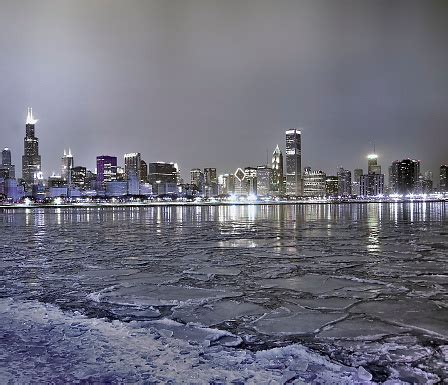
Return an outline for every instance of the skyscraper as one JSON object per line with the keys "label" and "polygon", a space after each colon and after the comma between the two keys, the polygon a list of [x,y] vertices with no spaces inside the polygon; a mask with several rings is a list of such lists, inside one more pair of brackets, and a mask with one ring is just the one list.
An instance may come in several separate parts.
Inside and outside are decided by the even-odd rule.
{"label": "skyscraper", "polygon": [[204,168],[204,185],[205,191],[204,191],[206,196],[213,196],[218,194],[217,183],[217,175],[216,168]]}
{"label": "skyscraper", "polygon": [[117,157],[105,155],[101,155],[96,157],[97,171],[97,182],[100,184],[107,182],[116,180],[117,176]]}
{"label": "skyscraper", "polygon": [[25,182],[28,186],[33,185],[38,177],[38,176],[41,171],[41,157],[39,154],[38,139],[35,135],[35,125],[37,121],[33,116],[32,108],[28,108],[28,112],[26,122],[26,135],[24,139],[24,154],[22,157],[22,177]]}
{"label": "skyscraper", "polygon": [[326,182],[327,178],[325,173],[320,170],[312,171],[310,167],[307,167],[305,170],[303,180],[303,195],[309,197],[324,197],[326,194]]}
{"label": "skyscraper", "polygon": [[0,167],[2,170],[2,174],[4,174],[6,178],[11,178],[11,179],[15,178],[15,167],[12,163],[11,158],[11,152],[9,148],[5,148],[2,152],[2,162]]}
{"label": "skyscraper", "polygon": [[363,169],[355,169],[353,174],[352,193],[352,194],[357,195],[361,195],[360,184],[360,180],[363,174]]}
{"label": "skyscraper", "polygon": [[277,145],[273,153],[272,158],[272,191],[280,196],[283,192],[283,178],[284,180],[283,171],[283,155],[278,145]]}
{"label": "skyscraper", "polygon": [[67,181],[69,180],[71,175],[71,171],[74,166],[74,162],[73,157],[71,153],[71,149],[69,148],[68,154],[64,148],[64,151],[63,156],[61,159],[61,178]]}
{"label": "skyscraper", "polygon": [[301,161],[301,131],[297,129],[286,130],[286,194],[289,195],[298,196],[302,194],[302,175],[301,170],[302,166]]}
{"label": "skyscraper", "polygon": [[448,192],[448,165],[441,165],[440,168],[440,190],[443,192]]}
{"label": "skyscraper", "polygon": [[381,166],[377,165],[378,155],[374,153],[375,154],[369,154],[367,158],[368,158],[368,174],[381,174]]}
{"label": "skyscraper", "polygon": [[260,196],[269,196],[272,190],[273,173],[273,169],[267,166],[258,166],[257,171],[257,182],[256,186],[257,194]]}
{"label": "skyscraper", "polygon": [[124,155],[125,171],[125,178],[129,180],[130,177],[135,178],[139,181],[141,180],[141,154],[139,153],[129,153]]}
{"label": "skyscraper", "polygon": [[345,168],[340,167],[337,173],[338,181],[338,196],[348,196],[352,195],[352,188],[351,171],[347,170],[343,169]]}
{"label": "skyscraper", "polygon": [[392,163],[391,170],[391,176],[392,180],[390,184],[393,192],[401,194],[408,194],[416,192],[419,179],[420,171],[420,161],[416,160],[409,159],[405,159],[401,161],[397,160]]}

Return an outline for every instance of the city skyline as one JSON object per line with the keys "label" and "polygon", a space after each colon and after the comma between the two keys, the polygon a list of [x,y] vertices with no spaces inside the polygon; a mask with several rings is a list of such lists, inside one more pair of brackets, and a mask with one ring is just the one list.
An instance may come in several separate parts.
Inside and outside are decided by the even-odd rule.
{"label": "city skyline", "polygon": [[[35,124],[39,121],[34,117],[32,107],[28,107],[25,126],[24,151],[22,158],[22,174],[21,178],[31,184],[31,174],[27,171],[30,163],[37,163],[30,167],[39,172],[39,178],[44,179],[58,175],[67,180],[67,172],[74,167],[83,167],[97,174],[97,178],[102,179],[103,166],[98,170],[99,159],[106,158],[114,159],[114,168],[121,167],[128,178],[128,167],[132,167],[140,180],[140,163],[146,164],[139,152],[120,154],[123,156],[109,155],[97,155],[95,167],[89,168],[84,160],[79,164],[75,164],[70,146],[68,152],[63,148],[63,155],[60,159],[59,172],[53,170],[51,174],[41,169],[41,156],[38,149],[40,140],[35,135]],[[310,165],[303,166],[301,154],[302,152],[301,129],[286,129],[286,142],[284,147],[286,156],[281,168],[286,170],[285,175],[285,192],[294,195],[301,195],[302,186],[296,182],[303,178],[303,172],[312,169]],[[395,159],[389,167],[389,173],[382,171],[381,164],[377,164],[379,156],[374,146],[372,151],[366,156],[367,164],[367,174],[384,174],[384,182],[393,186],[390,173],[395,164],[402,161]],[[277,166],[276,152],[282,153],[277,144],[272,154],[272,160],[270,164],[268,156],[265,163],[241,165],[241,167],[250,168],[264,166],[272,167],[273,171]],[[437,177],[433,179],[433,171],[426,169],[420,173],[421,161],[409,158],[402,159],[420,163],[417,175],[431,175],[431,181],[438,182]],[[181,172],[179,176],[187,181],[192,171],[201,169],[195,168],[188,170],[180,168]],[[3,153],[7,152],[8,163],[3,166],[11,164],[12,155],[10,149],[5,146]],[[233,171],[223,168],[219,168],[221,175]],[[175,164],[178,170],[177,162],[168,162],[154,161],[154,163],[168,163]],[[446,164],[441,162],[435,174],[439,175],[440,168]],[[339,165],[336,169],[337,173],[345,168]],[[330,174],[335,174],[334,170],[324,170]],[[124,158],[121,164],[118,159]],[[288,163],[290,172],[288,177]],[[355,172],[360,165],[354,168]],[[298,172],[296,177],[295,173],[296,168]],[[280,156],[282,162],[284,157]],[[293,186],[288,188],[288,184]],[[205,166],[204,170],[209,169]],[[277,190],[274,186],[273,191]]]}
{"label": "city skyline", "polygon": [[92,170],[97,154],[121,154],[139,151],[144,159],[179,162],[184,178],[191,168],[216,166],[231,171],[242,165],[262,165],[267,147],[271,152],[278,142],[285,149],[278,133],[293,127],[301,127],[304,138],[303,165],[334,172],[339,166],[352,170],[359,167],[375,143],[383,166],[408,157],[423,160],[423,169],[437,173],[439,165],[448,161],[444,144],[448,118],[444,105],[448,98],[445,71],[448,61],[443,39],[448,31],[443,16],[447,8],[446,2],[438,1],[395,3],[380,1],[362,5],[347,0],[336,4],[321,1],[284,2],[281,7],[252,1],[246,3],[186,1],[182,4],[156,6],[157,2],[135,3],[131,7],[112,0],[107,8],[96,2],[58,3],[45,0],[37,4],[30,2],[14,2],[4,5],[0,17],[6,38],[2,40],[4,51],[2,68],[5,80],[2,90],[3,102],[0,108],[1,146],[11,148],[14,165],[20,165],[22,114],[27,105],[32,105],[40,119],[39,134],[43,168],[48,175],[58,170],[62,149],[70,147],[77,158],[87,160],[85,165]]}

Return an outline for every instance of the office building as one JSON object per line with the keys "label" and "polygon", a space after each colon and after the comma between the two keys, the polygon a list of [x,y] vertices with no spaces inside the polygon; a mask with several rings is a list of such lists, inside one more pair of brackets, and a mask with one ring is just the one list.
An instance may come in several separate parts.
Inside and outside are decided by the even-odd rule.
{"label": "office building", "polygon": [[132,177],[134,179],[136,178],[140,183],[141,177],[141,154],[139,153],[129,153],[124,155],[124,166],[125,180],[127,180]]}
{"label": "office building", "polygon": [[283,182],[284,178],[283,167],[283,155],[278,145],[277,145],[272,155],[271,168],[272,166],[272,192],[277,195],[282,195],[284,192],[284,187]]}
{"label": "office building", "polygon": [[326,179],[325,183],[326,195],[328,197],[337,197],[338,195],[338,177],[336,176],[327,176]]}
{"label": "office building", "polygon": [[35,134],[35,125],[37,122],[33,115],[32,108],[28,108],[28,112],[26,122],[26,135],[24,139],[24,154],[22,157],[22,177],[26,185],[30,186],[38,182],[39,179],[42,179],[41,166],[41,157],[39,154],[39,141]]}
{"label": "office building", "polygon": [[378,196],[384,194],[384,174],[380,174],[370,173],[371,174],[362,175],[360,178],[360,193],[359,195],[364,197],[371,196]]}
{"label": "office building", "polygon": [[246,194],[251,195],[257,195],[257,168],[253,167],[246,167],[244,170],[245,177],[244,177],[246,192]]}
{"label": "office building", "polygon": [[404,159],[400,161],[397,160],[392,163],[391,170],[391,179],[390,183],[392,193],[404,194],[404,195],[418,192],[418,183],[420,175],[420,161],[416,160],[408,159]]}
{"label": "office building", "polygon": [[298,196],[302,195],[302,177],[301,170],[302,166],[301,161],[301,131],[297,129],[286,130],[286,194],[292,196]]}
{"label": "office building", "polygon": [[357,196],[361,195],[360,184],[360,178],[362,177],[363,173],[363,169],[358,169],[360,168],[356,169],[355,169],[353,174],[352,189],[352,194]]}
{"label": "office building", "polygon": [[378,155],[376,154],[369,154],[367,158],[368,158],[368,174],[381,174],[381,167],[382,166],[378,165]]}
{"label": "office building", "polygon": [[274,174],[273,169],[267,166],[258,166],[256,172],[257,182],[256,187],[257,195],[262,196],[267,196],[271,194],[273,187],[273,176]]}
{"label": "office building", "polygon": [[78,167],[73,167],[71,171],[71,181],[72,185],[76,186],[82,189],[84,189],[86,186],[87,171],[85,167],[77,166]]}
{"label": "office building", "polygon": [[203,177],[204,175],[204,192],[205,196],[209,197],[211,196],[215,196],[218,194],[217,175],[216,168],[204,168]]}
{"label": "office building", "polygon": [[343,197],[351,196],[352,194],[352,184],[351,171],[345,169],[341,167],[338,170],[337,174],[338,180],[338,196]]}
{"label": "office building", "polygon": [[156,162],[154,163],[148,163],[148,175],[147,180],[152,186],[153,193],[160,195],[160,194],[173,193],[177,192],[178,172],[178,166],[174,163]]}
{"label": "office building", "polygon": [[5,148],[2,152],[2,162],[0,166],[0,169],[3,170],[0,174],[3,174],[5,178],[9,178],[14,179],[15,177],[15,167],[12,163],[11,156],[11,152],[9,148]]}
{"label": "office building", "polygon": [[97,156],[96,161],[97,168],[96,179],[99,184],[104,184],[104,183],[117,180],[117,157],[113,156],[105,155],[100,155],[102,156]]}
{"label": "office building", "polygon": [[195,168],[190,171],[190,181],[191,185],[195,186],[195,189],[201,194],[203,193],[205,180],[204,175],[201,169],[197,168]]}
{"label": "office building", "polygon": [[148,169],[147,163],[143,160],[141,160],[140,163],[140,178],[142,183],[147,183]]}
{"label": "office building", "polygon": [[440,191],[444,192],[448,192],[448,165],[441,165],[440,168],[440,177],[439,181]]}
{"label": "office building", "polygon": [[312,171],[310,167],[306,167],[303,177],[303,195],[306,197],[322,197],[326,196],[326,174],[320,170]]}
{"label": "office building", "polygon": [[74,166],[74,162],[73,158],[70,147],[68,152],[68,154],[64,148],[64,151],[63,156],[61,159],[61,178],[67,181],[70,181],[71,175],[71,171]]}

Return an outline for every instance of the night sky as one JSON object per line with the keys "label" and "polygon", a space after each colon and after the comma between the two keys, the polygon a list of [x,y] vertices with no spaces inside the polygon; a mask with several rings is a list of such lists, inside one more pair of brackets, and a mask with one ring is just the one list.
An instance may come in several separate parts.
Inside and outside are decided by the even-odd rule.
{"label": "night sky", "polygon": [[366,169],[366,156],[375,144],[384,173],[392,160],[410,157],[422,160],[422,172],[430,168],[436,173],[440,164],[448,161],[448,1],[412,0],[290,0],[0,0],[0,146],[11,148],[19,177],[27,106],[31,106],[39,121],[36,127],[45,175],[60,171],[60,158],[64,148],[71,147],[77,165],[95,168],[95,157],[100,154],[117,155],[122,162],[124,152],[140,152],[146,161],[178,161],[184,176],[194,167],[218,167],[218,173],[266,163],[266,148],[270,155],[278,142],[284,150],[284,133],[287,128],[302,127],[303,165],[335,174],[337,166]]}

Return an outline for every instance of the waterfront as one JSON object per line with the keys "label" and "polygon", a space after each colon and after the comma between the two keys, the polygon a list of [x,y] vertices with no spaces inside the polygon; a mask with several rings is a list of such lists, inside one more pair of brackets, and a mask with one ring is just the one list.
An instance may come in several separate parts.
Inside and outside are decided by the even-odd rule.
{"label": "waterfront", "polygon": [[[81,331],[68,327],[62,334],[95,345],[86,335],[86,330],[97,328],[100,321],[118,328],[134,328],[143,339],[155,334],[163,339],[186,341],[205,350],[207,364],[216,369],[223,354],[239,355],[275,348],[302,345],[327,358],[318,365],[318,359],[307,356],[316,366],[294,366],[286,359],[274,365],[253,358],[246,368],[281,376],[286,372],[305,380],[315,372],[331,372],[328,362],[336,364],[334,371],[366,381],[370,377],[357,369],[360,365],[373,375],[373,380],[399,379],[412,382],[435,382],[446,376],[448,347],[447,260],[447,202],[400,203],[275,205],[178,206],[5,209],[0,210],[2,334],[15,343],[1,352],[0,378],[11,378],[24,357],[32,361],[35,351],[26,349],[26,339],[12,320],[27,313],[40,314],[55,325],[82,325]],[[65,362],[44,360],[48,350],[39,348],[42,363],[23,371],[46,380],[63,368],[68,378],[78,379],[93,376],[95,365],[87,375]],[[107,378],[121,378],[139,381],[150,378],[183,381],[181,370],[168,374],[156,366],[145,370],[145,378],[137,367],[130,373],[116,361],[108,370]],[[122,357],[153,350],[154,346],[122,347],[116,338],[109,343],[116,349],[127,348]],[[103,341],[92,360],[98,363],[108,359],[108,343]],[[199,371],[205,363],[186,360],[185,374]],[[245,363],[233,364],[228,359],[219,369],[239,372]],[[43,341],[51,337],[51,329],[44,325],[44,331],[34,337]],[[64,344],[59,338],[50,343],[52,349],[59,351]],[[93,357],[78,357],[80,365]],[[40,323],[27,318],[28,324]]]}

